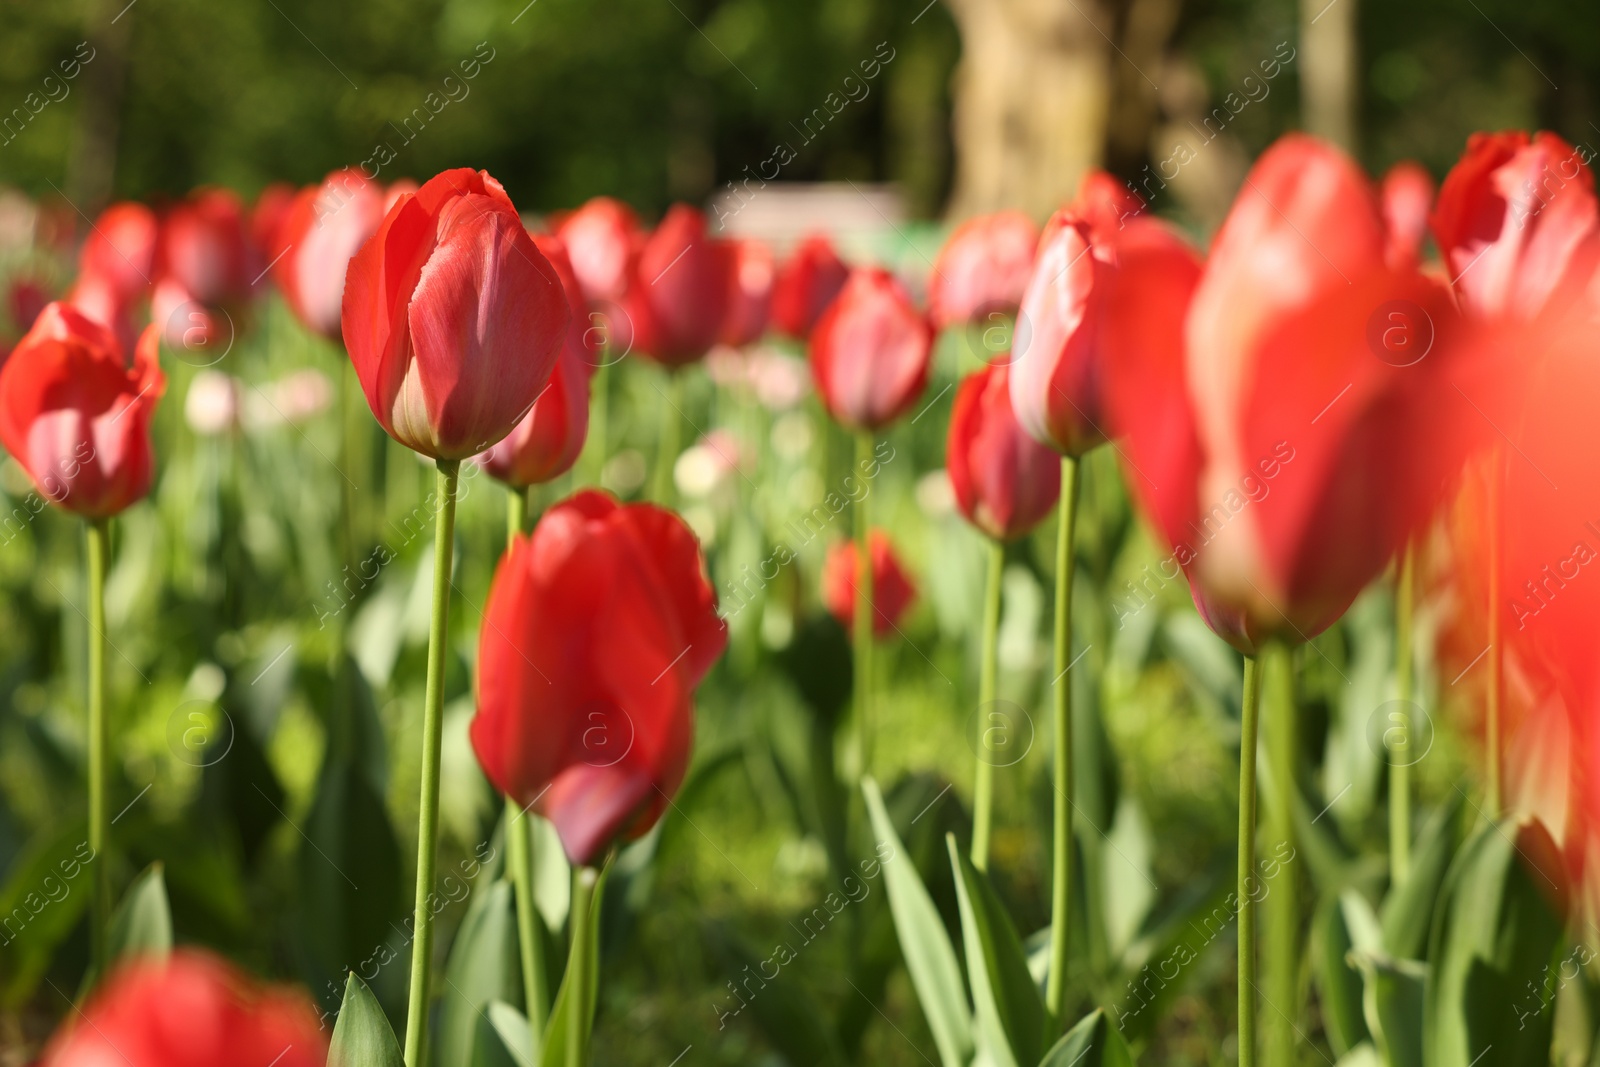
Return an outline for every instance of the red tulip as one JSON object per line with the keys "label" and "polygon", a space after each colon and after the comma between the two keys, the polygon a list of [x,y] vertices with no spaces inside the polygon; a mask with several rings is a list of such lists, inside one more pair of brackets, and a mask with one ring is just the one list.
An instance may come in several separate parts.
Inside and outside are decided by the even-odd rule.
{"label": "red tulip", "polygon": [[[1443,182],[1432,219],[1435,237],[1464,309],[1479,317],[1533,318],[1545,307],[1565,274],[1593,270],[1597,211],[1593,178],[1583,153],[1553,134],[1541,132],[1531,139],[1524,131],[1472,134],[1464,154]],[[1585,271],[1579,260],[1591,265]]]}
{"label": "red tulip", "polygon": [[537,233],[532,240],[560,276],[574,315],[552,376],[530,411],[506,438],[478,458],[489,475],[518,489],[546,482],[569,470],[582,452],[586,438],[594,354],[586,342],[591,333],[584,328],[582,294],[568,264],[566,252],[558,238]]}
{"label": "red tulip", "polygon": [[845,286],[818,323],[811,336],[810,358],[814,382],[828,412],[847,429],[877,431],[902,415],[920,398],[927,381],[934,332],[925,317],[917,311],[904,287],[889,273],[876,267],[854,270]]}
{"label": "red tulip", "polygon": [[353,257],[378,229],[384,218],[384,190],[355,170],[333,171],[320,186],[307,187],[296,196],[267,247],[275,280],[288,305],[308,328],[329,338],[340,338],[342,305],[348,267]]}
{"label": "red tulip", "polygon": [[1406,161],[1397,164],[1388,171],[1380,185],[1380,195],[1385,222],[1391,239],[1389,255],[1392,265],[1402,267],[1420,262],[1422,243],[1427,233],[1429,216],[1433,204],[1434,184],[1430,175],[1418,164]]}
{"label": "red tulip", "polygon": [[292,208],[297,196],[296,188],[288,182],[278,181],[269,184],[260,192],[250,213],[249,228],[251,238],[258,252],[263,255],[262,264],[266,264],[281,246],[277,241],[277,234]]}
{"label": "red tulip", "polygon": [[10,279],[7,288],[7,311],[12,327],[19,331],[26,331],[33,323],[50,299],[48,291],[44,284],[33,278],[21,276]]}
{"label": "red tulip", "polygon": [[104,284],[108,293],[120,305],[130,303],[147,292],[153,283],[158,237],[158,224],[154,213],[141,203],[125,202],[111,205],[94,222],[81,250],[79,260],[80,278],[91,277]]}
{"label": "red tulip", "polygon": [[804,238],[779,269],[774,282],[771,315],[773,325],[783,335],[799,340],[807,340],[818,321],[848,280],[850,269],[840,258],[826,235],[815,234]]}
{"label": "red tulip", "polygon": [[946,463],[957,502],[967,519],[991,538],[1006,542],[1024,535],[1052,512],[1060,493],[1060,460],[1054,452],[1024,433],[1012,410],[1007,365],[994,363],[965,377],[958,388],[949,426]]}
{"label": "red tulip", "polygon": [[148,424],[166,383],[158,362],[158,327],[150,326],[139,338],[132,368],[127,367],[123,348],[111,331],[67,304],[49,303],[0,370],[0,441],[26,471],[40,493],[61,506],[92,519],[115,515],[148,493],[154,465]]}
{"label": "red tulip", "polygon": [[383,428],[400,443],[434,459],[457,460],[472,456],[504,438],[528,412],[549,378],[570,325],[571,311],[556,270],[535,247],[501,185],[486,173],[460,169],[443,172],[395,203],[377,231],[349,263],[343,301],[343,338],[371,409]]}
{"label": "red tulip", "polygon": [[199,189],[168,211],[161,223],[157,273],[175,279],[195,300],[210,306],[245,295],[252,281],[244,211],[236,195],[226,189]]}
{"label": "red tulip", "polygon": [[1202,269],[1193,251],[1153,220],[1130,223],[1117,247],[1105,294],[1106,399],[1126,460],[1129,485],[1169,542],[1210,625],[1238,648],[1251,653],[1270,637],[1306,641],[1335,620],[1430,513],[1463,460],[1466,444],[1454,419],[1452,375],[1462,364],[1452,339],[1452,304],[1441,286],[1385,259],[1392,240],[1371,184],[1341,152],[1310,138],[1290,135],[1274,145],[1253,168]]}
{"label": "red tulip", "polygon": [[310,1000],[299,992],[260,986],[218,958],[195,951],[179,951],[164,961],[144,960],[125,965],[111,976],[81,1012],[69,1013],[66,1024],[44,1053],[42,1067],[323,1067],[328,1047]]}
{"label": "red tulip", "polygon": [[562,220],[556,232],[567,247],[574,273],[589,304],[615,303],[624,299],[628,286],[630,262],[643,238],[636,215],[626,204],[609,197],[595,197]]}
{"label": "red tulip", "polygon": [[728,309],[732,260],[726,243],[709,237],[703,212],[683,204],[676,204],[645,242],[635,262],[627,303],[633,323],[634,342],[644,355],[672,369],[699,360],[716,343]]}
{"label": "red tulip", "polygon": [[723,325],[721,336],[722,343],[735,347],[742,347],[760,339],[766,331],[774,280],[774,258],[771,249],[763,242],[751,240],[730,241],[733,261],[730,277],[731,287],[727,317]]}
{"label": "red tulip", "polygon": [[[1069,211],[1072,217],[1087,222],[1092,235],[1101,240],[1108,240],[1142,212],[1145,206],[1143,199],[1125,182],[1096,167],[1085,173]],[[1058,211],[1041,238],[1041,246],[1053,236],[1052,228],[1062,216]]]}
{"label": "red tulip", "polygon": [[[882,637],[897,626],[917,596],[915,586],[894,551],[888,536],[883,530],[874,528],[869,531],[868,541],[872,567],[874,622],[873,629],[875,636]],[[857,592],[858,554],[855,541],[840,541],[830,549],[825,559],[821,577],[824,604],[846,630],[852,632]]]}
{"label": "red tulip", "polygon": [[552,819],[573,864],[593,864],[615,840],[639,837],[653,826],[682,781],[689,758],[693,728],[693,691],[725,648],[727,628],[715,611],[715,594],[694,536],[676,514],[645,504],[623,506],[604,493],[585,490],[548,510],[530,537],[517,537],[496,569],[480,633],[478,709],[470,731],[479,762],[498,790]]}
{"label": "red tulip", "polygon": [[983,320],[990,313],[1012,314],[1017,310],[1029,281],[1039,238],[1038,228],[1029,217],[1019,211],[1004,211],[972,218],[961,224],[947,240],[934,263],[929,285],[930,316],[937,328]]}

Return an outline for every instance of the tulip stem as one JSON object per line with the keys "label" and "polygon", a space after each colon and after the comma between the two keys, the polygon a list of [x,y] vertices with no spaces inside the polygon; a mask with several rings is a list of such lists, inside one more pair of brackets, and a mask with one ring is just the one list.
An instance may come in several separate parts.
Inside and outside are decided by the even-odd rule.
{"label": "tulip stem", "polygon": [[1261,680],[1260,664],[1256,657],[1245,656],[1241,713],[1237,885],[1238,1055],[1238,1067],[1256,1067],[1256,925],[1255,904],[1251,898],[1256,836],[1256,768]]}
{"label": "tulip stem", "polygon": [[609,369],[610,363],[606,361],[611,349],[607,347],[602,350],[602,362],[596,366],[591,381],[591,409],[588,433],[588,446],[594,456],[590,472],[590,482],[599,485],[607,456],[608,421]]}
{"label": "tulip stem", "polygon": [[414,936],[406,1036],[406,1067],[425,1067],[428,1051],[427,1028],[433,935],[432,910],[428,905],[435,873],[438,821],[442,730],[442,712],[449,600],[453,554],[454,523],[460,460],[437,460],[434,573],[425,694]]}
{"label": "tulip stem", "polygon": [[104,591],[108,549],[108,519],[96,518],[87,524],[86,563],[88,594],[88,765],[89,819],[88,844],[95,863],[91,915],[91,959],[94,972],[102,978],[108,962],[108,934],[111,912],[108,803],[108,728],[105,703],[105,628]]}
{"label": "tulip stem", "polygon": [[1504,469],[1503,453],[1497,448],[1490,456],[1487,526],[1489,543],[1488,606],[1488,674],[1485,721],[1487,777],[1486,813],[1491,821],[1499,818],[1502,804],[1500,715],[1502,662],[1500,642],[1501,518],[1501,486]]}
{"label": "tulip stem", "polygon": [[666,406],[660,413],[659,437],[652,495],[654,501],[664,507],[672,507],[674,495],[674,466],[680,447],[683,398],[683,371],[667,370],[667,389],[664,395]]}
{"label": "tulip stem", "polygon": [[571,941],[566,980],[569,984],[569,994],[576,999],[577,1009],[569,1011],[567,1017],[569,1029],[565,1050],[565,1067],[584,1067],[588,1060],[588,1048],[593,1019],[593,1006],[588,1001],[591,982],[589,944],[593,938],[592,931],[595,892],[599,871],[584,865],[575,871],[571,903]]}
{"label": "tulip stem", "polygon": [[1385,733],[1391,760],[1389,797],[1391,884],[1398,887],[1408,878],[1410,865],[1410,735],[1412,727],[1411,704],[1413,696],[1412,669],[1412,637],[1414,606],[1413,546],[1408,542],[1403,551],[1397,582],[1396,601],[1396,646],[1397,700],[1391,720],[1394,724]]}
{"label": "tulip stem", "polygon": [[526,525],[528,510],[528,490],[523,488],[508,487],[507,500],[508,504],[507,517],[507,548],[509,549],[515,537],[523,532]]}
{"label": "tulip stem", "polygon": [[[992,708],[996,694],[997,650],[1005,546],[998,540],[991,541],[983,625],[977,723],[978,731],[975,746],[977,756],[974,792],[974,821],[971,861],[979,871],[987,870],[993,815],[993,779],[995,754],[990,739],[995,730],[1006,731],[1005,717]],[[996,720],[994,727],[989,726],[991,719]]]}
{"label": "tulip stem", "polygon": [[1071,661],[1071,596],[1073,576],[1075,527],[1078,498],[1078,459],[1064,454],[1061,463],[1060,514],[1058,528],[1054,628],[1054,760],[1052,914],[1049,967],[1046,995],[1046,1009],[1057,1026],[1062,1025],[1069,944],[1073,795],[1074,786],[1071,708],[1071,679],[1067,676]]}
{"label": "tulip stem", "polygon": [[1267,994],[1270,1003],[1267,1063],[1295,1064],[1299,1007],[1298,983],[1300,919],[1295,871],[1291,861],[1295,854],[1293,808],[1297,793],[1296,767],[1297,737],[1293,687],[1293,661],[1290,649],[1276,642],[1261,652],[1261,687],[1268,712],[1267,748],[1272,770],[1275,804],[1272,816],[1273,856],[1277,873],[1271,885],[1264,888],[1255,880],[1254,888],[1265,895],[1267,914]]}
{"label": "tulip stem", "polygon": [[[873,728],[871,707],[873,650],[875,613],[874,579],[869,540],[869,518],[868,495],[864,493],[854,506],[857,567],[855,587],[856,597],[854,616],[854,674],[858,777],[870,773],[873,742]],[[872,460],[874,444],[871,434],[863,432],[856,435],[856,452],[859,469],[865,471]]]}

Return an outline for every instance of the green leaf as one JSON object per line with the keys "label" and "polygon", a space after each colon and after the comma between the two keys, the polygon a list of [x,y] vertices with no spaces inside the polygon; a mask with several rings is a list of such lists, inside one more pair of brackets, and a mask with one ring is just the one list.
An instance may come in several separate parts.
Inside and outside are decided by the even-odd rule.
{"label": "green leaf", "polygon": [[[604,892],[612,864],[608,863],[600,875],[591,895],[586,941],[582,946],[573,946],[573,950],[586,952],[587,982],[582,990],[574,992],[570,962],[561,982],[547,1025],[544,1045],[539,1058],[540,1067],[565,1067],[568,1045],[574,1026],[581,1026],[585,1034],[592,1028],[598,989],[599,937],[599,922]],[[578,871],[578,877],[583,877],[591,872],[586,869]]]}
{"label": "green leaf", "polygon": [[88,848],[86,823],[79,819],[67,823],[48,836],[36,837],[10,867],[10,876],[0,890],[0,983],[0,1003],[12,1008],[28,999],[49,967],[58,945],[71,933],[89,904],[94,863],[106,861]]}
{"label": "green leaf", "polygon": [[496,1000],[478,1018],[471,1067],[533,1067],[533,1036],[526,1016],[507,1002]]}
{"label": "green leaf", "polygon": [[1342,1056],[1369,1038],[1362,1002],[1363,984],[1361,976],[1348,959],[1355,942],[1339,896],[1326,896],[1317,908],[1312,927],[1313,959],[1325,1029],[1335,1053]]}
{"label": "green leaf", "polygon": [[1485,824],[1466,842],[1451,867],[1435,913],[1429,956],[1432,967],[1425,1000],[1425,1053],[1429,1067],[1476,1063],[1476,1067],[1514,1067],[1550,1061],[1554,1001],[1546,979],[1562,938],[1568,890],[1560,851],[1541,823],[1531,820]]}
{"label": "green leaf", "polygon": [[889,904],[905,963],[945,1067],[964,1067],[971,1062],[974,1047],[972,1010],[966,992],[959,961],[940,916],[886,810],[878,783],[868,776],[862,783],[873,832],[879,846],[888,845],[892,855],[881,863]]}
{"label": "green leaf", "polygon": [[405,1067],[402,1052],[388,1021],[376,999],[358,976],[351,972],[348,979],[344,999],[333,1034],[328,1060],[328,1067]]}
{"label": "green leaf", "polygon": [[1387,895],[1381,910],[1383,950],[1390,955],[1402,959],[1421,959],[1426,951],[1436,902],[1459,842],[1458,829],[1465,796],[1457,792],[1452,802],[1439,809],[1428,822],[1418,840],[1411,869],[1406,881]]}
{"label": "green leaf", "polygon": [[148,956],[163,959],[169,955],[173,946],[172,918],[161,863],[153,864],[143,872],[126,893],[111,921],[108,944],[109,957],[114,960],[138,956]]}
{"label": "green leaf", "polygon": [[1135,1061],[1125,1041],[1101,1009],[1096,1009],[1077,1023],[1040,1061],[1039,1067],[1133,1067]]}
{"label": "green leaf", "polygon": [[985,1048],[997,1067],[1023,1067],[1037,1063],[1042,1052],[1045,1018],[1044,1005],[1030,973],[1020,939],[1004,909],[984,875],[977,871],[958,847],[953,833],[946,840],[955,874],[969,978]]}
{"label": "green leaf", "polygon": [[1421,1067],[1424,1061],[1423,1010],[1427,970],[1425,965],[1417,961],[1397,960],[1382,954],[1358,949],[1351,953],[1351,960],[1360,968],[1364,981],[1363,1005],[1367,1025],[1373,1036],[1383,1063],[1390,1067]]}
{"label": "green leaf", "polygon": [[520,966],[512,886],[498,879],[488,886],[478,886],[451,948],[442,986],[435,1050],[438,1064],[468,1064],[471,1058],[480,1014],[492,1001],[520,999]]}

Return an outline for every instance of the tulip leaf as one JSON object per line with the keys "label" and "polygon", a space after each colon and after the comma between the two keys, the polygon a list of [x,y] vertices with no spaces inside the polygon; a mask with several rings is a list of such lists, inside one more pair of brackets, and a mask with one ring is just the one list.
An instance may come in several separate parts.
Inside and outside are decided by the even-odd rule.
{"label": "tulip leaf", "polygon": [[1369,1038],[1363,1007],[1363,979],[1348,957],[1356,943],[1340,895],[1324,897],[1316,911],[1312,926],[1313,964],[1317,982],[1324,1026],[1335,1054],[1344,1055]]}
{"label": "tulip leaf", "polygon": [[956,882],[969,979],[984,1047],[997,1067],[1027,1067],[1040,1061],[1045,1023],[1045,1009],[1037,987],[1029,971],[1022,943],[1004,908],[986,879],[959,849],[953,833],[946,838]]}
{"label": "tulip leaf", "polygon": [[887,812],[879,786],[868,776],[862,785],[874,835],[880,848],[887,844],[892,854],[881,864],[889,905],[907,969],[945,1067],[967,1067],[974,1051],[973,1018],[957,956],[941,918]]}
{"label": "tulip leaf", "polygon": [[1547,979],[1562,937],[1568,890],[1561,853],[1542,823],[1531,819],[1484,824],[1463,846],[1450,868],[1435,914],[1429,953],[1431,968],[1424,1009],[1426,1063],[1431,1065],[1474,1064],[1478,1067],[1512,1067],[1549,1061],[1553,1032],[1554,998]]}
{"label": "tulip leaf", "polygon": [[471,1067],[533,1067],[533,1035],[526,1016],[508,1003],[498,1000],[489,1004],[486,1010],[478,1017]]}
{"label": "tulip leaf", "polygon": [[364,982],[353,971],[348,978],[343,1002],[334,1031],[327,1062],[328,1067],[404,1067],[402,1052],[388,1020],[378,1002]]}
{"label": "tulip leaf", "polygon": [[[586,1043],[593,1024],[598,989],[599,939],[599,923],[604,892],[612,864],[608,863],[600,873],[590,896],[589,912],[584,943],[571,945],[571,955],[547,1023],[544,1044],[538,1061],[541,1067],[565,1067],[568,1055],[567,1049],[576,1031],[581,1031],[581,1040]],[[580,951],[584,954],[587,979],[582,989],[575,991],[572,961]],[[576,871],[577,878],[592,876],[593,872],[587,868]],[[572,927],[577,928],[576,915]]]}
{"label": "tulip leaf", "polygon": [[438,1063],[467,1064],[471,1058],[480,1014],[493,1001],[520,999],[520,965],[512,886],[507,881],[497,880],[477,887],[451,948],[442,986],[436,1049]]}
{"label": "tulip leaf", "polygon": [[1102,1009],[1096,1009],[1077,1023],[1040,1061],[1038,1067],[1133,1067],[1135,1061],[1125,1041]]}
{"label": "tulip leaf", "polygon": [[27,1000],[49,968],[57,946],[69,936],[89,904],[94,863],[105,861],[88,848],[86,823],[79,819],[68,822],[47,836],[36,837],[10,865],[9,875],[0,891],[0,1002],[10,1008]]}
{"label": "tulip leaf", "polygon": [[142,956],[163,959],[169,955],[173,946],[172,917],[161,863],[154,863],[143,872],[126,893],[112,919],[108,939],[108,954],[112,960]]}
{"label": "tulip leaf", "polygon": [[1350,954],[1351,962],[1360,969],[1364,982],[1363,1007],[1366,1024],[1374,1040],[1382,1062],[1390,1067],[1423,1067],[1423,1006],[1427,967],[1418,961],[1396,960],[1380,953],[1355,949]]}
{"label": "tulip leaf", "polygon": [[1435,905],[1459,841],[1458,829],[1465,797],[1458,793],[1451,802],[1435,812],[1419,837],[1409,875],[1401,885],[1391,890],[1381,909],[1383,950],[1391,955],[1403,959],[1421,959],[1426,949]]}

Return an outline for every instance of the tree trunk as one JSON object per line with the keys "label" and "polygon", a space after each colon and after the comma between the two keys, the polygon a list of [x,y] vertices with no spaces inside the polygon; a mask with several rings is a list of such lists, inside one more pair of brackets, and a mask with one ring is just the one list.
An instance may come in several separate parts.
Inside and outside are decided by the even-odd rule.
{"label": "tree trunk", "polygon": [[1300,50],[1303,121],[1308,132],[1325,138],[1353,153],[1358,149],[1356,138],[1357,82],[1357,45],[1356,36],[1357,0],[1300,0],[1301,38]]}

